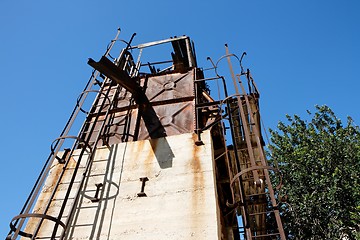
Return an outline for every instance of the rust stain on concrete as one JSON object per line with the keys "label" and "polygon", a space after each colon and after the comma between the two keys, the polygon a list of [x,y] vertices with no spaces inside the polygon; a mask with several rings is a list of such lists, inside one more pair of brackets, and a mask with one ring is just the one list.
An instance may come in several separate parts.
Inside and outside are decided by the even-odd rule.
{"label": "rust stain on concrete", "polygon": [[194,229],[194,230],[201,227],[201,223],[197,218],[202,211],[201,208],[204,204],[201,202],[204,198],[203,194],[204,182],[204,173],[202,170],[201,159],[199,155],[199,153],[201,146],[197,146],[195,145],[195,141],[197,141],[197,135],[193,133],[192,137],[192,141],[193,145],[192,152],[193,158],[190,164],[191,168],[192,168],[193,182],[192,203],[192,211],[193,217],[191,218],[192,220],[192,224],[191,224]]}
{"label": "rust stain on concrete", "polygon": [[[156,154],[159,139],[150,139],[149,141],[148,139],[150,146],[151,144],[151,149],[148,150],[148,153],[146,158],[144,162],[145,172],[146,176],[142,176],[144,177],[148,177],[150,180],[152,174],[151,174],[153,169],[152,168],[153,163],[155,154]],[[151,150],[152,148],[152,152]]]}
{"label": "rust stain on concrete", "polygon": [[[145,141],[139,141],[135,143],[137,144],[132,144],[131,153],[131,158],[128,166],[130,166],[132,170],[136,170],[142,163],[143,165],[142,153],[144,151],[145,145]],[[122,153],[126,156],[127,155],[126,152]]]}

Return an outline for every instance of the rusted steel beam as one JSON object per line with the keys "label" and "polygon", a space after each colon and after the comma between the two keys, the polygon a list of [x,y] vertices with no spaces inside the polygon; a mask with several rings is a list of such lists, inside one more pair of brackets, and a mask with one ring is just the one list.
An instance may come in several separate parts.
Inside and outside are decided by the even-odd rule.
{"label": "rusted steel beam", "polygon": [[145,99],[145,95],[138,83],[136,82],[136,78],[131,78],[126,72],[122,70],[107,58],[104,56],[97,62],[90,58],[89,57],[88,64],[95,69],[103,74],[107,77],[114,81],[118,84],[125,88],[130,92],[131,92],[133,96],[137,102],[142,101]]}

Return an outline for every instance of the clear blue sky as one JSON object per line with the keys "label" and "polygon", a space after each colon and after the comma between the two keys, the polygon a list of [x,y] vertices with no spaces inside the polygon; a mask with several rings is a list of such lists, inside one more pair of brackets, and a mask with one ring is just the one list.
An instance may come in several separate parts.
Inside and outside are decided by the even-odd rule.
{"label": "clear blue sky", "polygon": [[50,143],[58,137],[80,93],[92,70],[87,64],[87,58],[99,59],[109,41],[115,34],[118,27],[122,28],[122,38],[128,39],[133,32],[137,33],[135,43],[157,40],[176,35],[188,35],[195,41],[199,66],[207,66],[206,57],[218,58],[224,54],[224,44],[228,43],[232,52],[240,55],[245,50],[248,54],[243,64],[251,69],[261,93],[261,104],[262,116],[267,128],[275,128],[279,120],[285,120],[285,114],[306,115],[306,109],[313,110],[315,104],[327,104],[345,121],[347,115],[352,116],[356,123],[360,125],[360,113],[358,109],[360,80],[359,76],[360,64],[360,0],[339,1],[329,0],[275,0],[189,1],[110,1],[79,0],[48,1],[2,0],[0,4],[0,67],[2,81],[0,99],[2,110],[0,121],[1,133],[0,147],[1,155],[0,182],[1,186],[0,211],[0,238],[4,238],[9,229],[8,223],[20,210],[40,170],[50,151]]}

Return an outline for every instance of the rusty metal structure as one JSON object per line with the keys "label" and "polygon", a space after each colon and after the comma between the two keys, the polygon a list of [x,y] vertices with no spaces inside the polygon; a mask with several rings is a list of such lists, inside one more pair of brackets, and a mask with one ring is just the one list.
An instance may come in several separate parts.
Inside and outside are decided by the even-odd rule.
{"label": "rusty metal structure", "polygon": [[[203,131],[210,131],[215,165],[214,171],[222,239],[285,239],[279,211],[276,190],[271,184],[270,173],[278,171],[268,165],[263,148],[264,144],[260,127],[259,92],[249,70],[245,71],[242,66],[242,57],[229,53],[228,46],[225,46],[225,54],[216,62],[208,58],[211,68],[205,69],[198,67],[193,43],[187,35],[143,44],[133,45],[134,34],[129,41],[119,39],[120,29],[99,61],[89,59],[88,64],[94,69],[88,82],[77,100],[72,113],[60,136],[52,142],[50,154],[28,198],[19,214],[11,220],[9,233],[6,239],[38,239],[44,225],[50,226],[51,234],[40,239],[70,239],[73,222],[76,218],[78,202],[85,197],[95,203],[100,201],[106,182],[96,184],[96,188],[91,195],[83,190],[94,163],[95,155],[99,147],[110,146],[119,143],[132,142],[149,139],[156,139],[186,133],[196,133],[195,145],[203,146],[202,135]],[[163,45],[170,46],[169,58],[152,61],[143,60],[146,51]],[[50,172],[55,171],[52,165],[55,161],[61,165],[53,180],[55,185],[46,191],[42,190]],[[56,197],[58,189],[64,188],[62,182],[64,178],[68,179],[65,196],[60,200]],[[224,61],[228,66],[229,78],[219,73],[220,65]],[[120,43],[124,46],[119,55],[114,58],[112,51],[115,45]],[[211,96],[209,86],[216,83],[218,87],[218,97]],[[146,196],[144,189],[147,179],[142,177],[142,187],[138,197]],[[78,122],[82,123],[78,135],[71,135]],[[238,74],[233,69],[233,60],[241,70]],[[157,51],[153,56],[161,56]],[[39,202],[39,194],[44,194]],[[56,211],[51,210],[56,204]],[[234,94],[229,94],[229,88]],[[90,101],[90,107],[85,105]]]}

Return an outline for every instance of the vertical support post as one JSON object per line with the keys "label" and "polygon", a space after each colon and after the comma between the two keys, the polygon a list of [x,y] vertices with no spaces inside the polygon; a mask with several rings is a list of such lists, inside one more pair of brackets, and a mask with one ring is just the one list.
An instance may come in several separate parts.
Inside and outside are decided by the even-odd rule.
{"label": "vertical support post", "polygon": [[200,111],[198,107],[197,107],[199,103],[198,83],[196,80],[197,80],[197,72],[196,68],[192,71],[194,71],[194,83],[195,101],[195,123],[196,121],[195,128],[196,126],[195,132],[197,135],[197,140],[195,141],[195,145],[198,146],[204,145],[201,139],[201,132],[200,128],[199,119]]}
{"label": "vertical support post", "polygon": [[185,39],[187,52],[189,65],[190,68],[194,67],[194,63],[192,53],[190,41],[190,40],[188,37]]}

